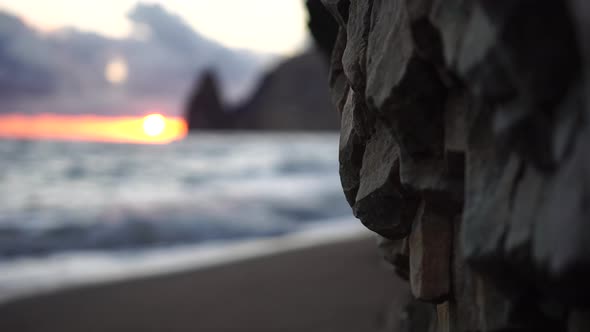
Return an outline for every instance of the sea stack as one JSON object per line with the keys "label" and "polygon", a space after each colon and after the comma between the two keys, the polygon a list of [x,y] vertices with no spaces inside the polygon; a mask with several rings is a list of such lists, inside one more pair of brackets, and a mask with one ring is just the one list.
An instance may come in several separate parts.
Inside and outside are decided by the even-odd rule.
{"label": "sea stack", "polygon": [[232,128],[232,122],[230,116],[224,110],[219,91],[217,80],[213,71],[206,71],[201,76],[192,94],[189,99],[186,110],[186,120],[189,132],[192,132],[198,129],[208,128],[223,129],[228,129]]}

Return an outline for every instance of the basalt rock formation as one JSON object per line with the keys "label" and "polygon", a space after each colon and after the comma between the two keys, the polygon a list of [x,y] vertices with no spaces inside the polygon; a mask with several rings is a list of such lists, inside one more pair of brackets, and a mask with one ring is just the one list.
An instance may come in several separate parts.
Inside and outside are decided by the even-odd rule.
{"label": "basalt rock formation", "polygon": [[189,132],[203,128],[230,129],[234,127],[235,120],[231,113],[226,112],[222,104],[217,81],[213,72],[207,71],[202,76],[193,90],[193,93],[190,97],[187,106],[187,110],[185,118]]}
{"label": "basalt rock formation", "polygon": [[[590,2],[583,0],[554,1],[550,0],[322,0],[340,26],[332,54],[330,84],[332,99],[341,116],[340,171],[343,189],[355,215],[367,227],[382,236],[380,246],[400,276],[409,280],[415,300],[393,331],[587,331],[590,324],[590,130]],[[418,313],[429,318],[429,324],[411,324]]]}
{"label": "basalt rock formation", "polygon": [[284,61],[266,75],[262,79],[253,95],[240,105],[234,107],[224,106],[219,95],[219,90],[213,73],[205,73],[196,87],[187,105],[186,115],[189,131],[194,131],[202,129],[225,130],[319,131],[328,130],[337,130],[339,126],[338,115],[330,101],[329,93],[325,88],[328,84],[328,65],[320,51],[314,49]]}
{"label": "basalt rock formation", "polygon": [[320,52],[315,49],[289,59],[282,63],[274,70],[267,74],[260,83],[258,89],[248,101],[237,108],[234,112],[244,118],[237,124],[246,123],[251,129],[264,130],[337,130],[339,125],[338,115],[331,103],[329,94],[325,88],[328,84],[328,66]]}
{"label": "basalt rock formation", "polygon": [[307,0],[306,5],[309,15],[308,28],[319,50],[329,59],[332,53],[335,44],[339,29],[339,26],[328,9],[318,0]]}

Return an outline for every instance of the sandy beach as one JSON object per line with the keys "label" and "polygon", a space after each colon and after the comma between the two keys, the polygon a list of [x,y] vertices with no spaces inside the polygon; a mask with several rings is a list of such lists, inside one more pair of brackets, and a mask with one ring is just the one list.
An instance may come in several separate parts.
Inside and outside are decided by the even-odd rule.
{"label": "sandy beach", "polygon": [[14,301],[0,306],[0,331],[61,331],[262,331],[382,331],[388,319],[385,308],[392,306],[391,298],[406,296],[406,285],[393,277],[393,272],[385,267],[378,256],[374,240],[365,238],[291,251],[274,255],[250,259],[225,265],[162,276],[145,278],[68,290]]}

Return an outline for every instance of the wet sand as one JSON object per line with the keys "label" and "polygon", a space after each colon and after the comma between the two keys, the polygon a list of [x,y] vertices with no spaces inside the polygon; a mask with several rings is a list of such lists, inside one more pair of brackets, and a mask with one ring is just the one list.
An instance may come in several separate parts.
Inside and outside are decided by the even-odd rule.
{"label": "wet sand", "polygon": [[251,331],[255,332],[276,331],[361,332],[382,331],[388,319],[387,308],[391,309],[392,299],[407,296],[407,286],[395,278],[393,272],[380,263],[374,239],[358,239],[282,253],[199,270],[68,290],[15,301],[0,306],[0,331],[86,332],[93,331]]}

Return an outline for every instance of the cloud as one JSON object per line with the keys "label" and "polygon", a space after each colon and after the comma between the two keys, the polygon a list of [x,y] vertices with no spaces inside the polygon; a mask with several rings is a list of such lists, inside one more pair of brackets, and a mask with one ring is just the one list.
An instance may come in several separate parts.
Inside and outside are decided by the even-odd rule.
{"label": "cloud", "polygon": [[44,60],[38,56],[46,50],[33,32],[26,27],[20,20],[12,16],[0,12],[0,96],[2,99],[25,96],[32,94],[41,95],[46,95],[52,93],[54,84],[57,78]]}
{"label": "cloud", "polygon": [[[179,17],[165,10],[162,6],[139,4],[129,14],[129,19],[141,33],[125,39],[114,39],[73,29],[65,29],[50,33],[42,34],[27,26],[17,17],[0,12],[0,95],[3,101],[0,105],[0,111],[33,113],[38,112],[70,113],[119,114],[143,113],[157,109],[166,113],[178,113],[181,109],[187,94],[200,73],[209,68],[217,72],[226,102],[232,103],[245,97],[253,87],[272,57],[236,50],[227,49],[197,33]],[[112,85],[105,77],[104,72],[107,64],[114,59],[123,59],[128,65],[128,80],[122,84]]]}
{"label": "cloud", "polygon": [[150,5],[140,4],[131,11],[128,16],[133,23],[142,25],[150,29],[149,34],[163,46],[175,51],[179,54],[188,55],[198,53],[203,50],[207,51],[211,53],[221,48],[221,47],[199,35],[191,28],[178,16],[167,12],[161,5],[157,4]]}

